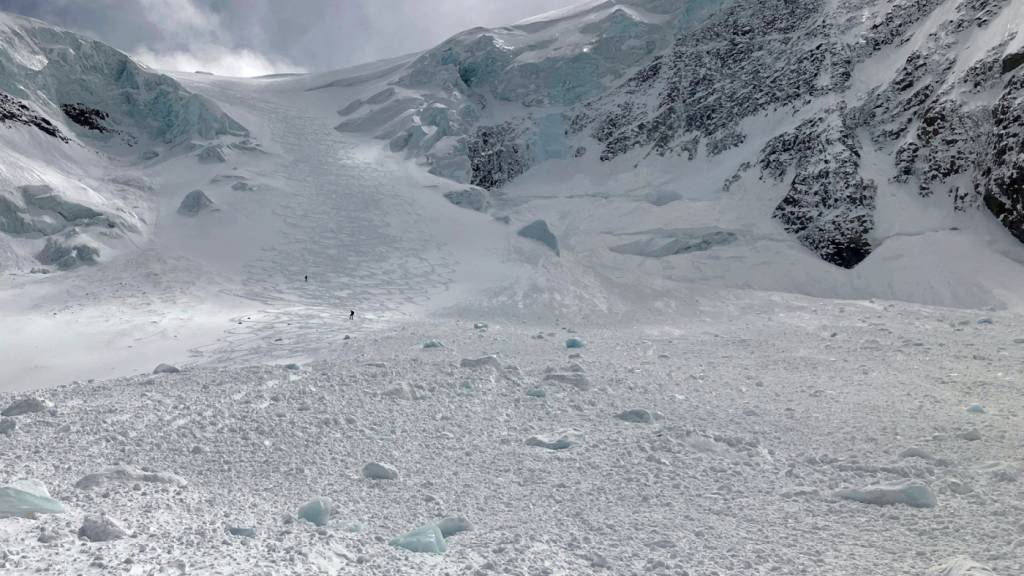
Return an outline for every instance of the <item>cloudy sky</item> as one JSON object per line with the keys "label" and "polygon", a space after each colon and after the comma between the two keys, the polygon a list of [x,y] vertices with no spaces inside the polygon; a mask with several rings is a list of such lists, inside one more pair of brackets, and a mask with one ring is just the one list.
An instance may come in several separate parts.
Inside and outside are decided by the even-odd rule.
{"label": "cloudy sky", "polygon": [[36,17],[66,28],[86,33],[129,53],[157,69],[204,70],[222,74],[249,76],[286,71],[327,70],[417,51],[431,46],[457,32],[478,25],[490,26],[513,23],[523,18],[580,2],[580,0],[0,0],[0,10]]}

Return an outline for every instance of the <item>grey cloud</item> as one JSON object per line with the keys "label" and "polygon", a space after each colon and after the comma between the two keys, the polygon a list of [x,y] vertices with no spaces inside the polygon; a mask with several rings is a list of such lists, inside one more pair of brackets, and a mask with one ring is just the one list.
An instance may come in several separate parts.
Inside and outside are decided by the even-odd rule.
{"label": "grey cloud", "polygon": [[204,68],[215,72],[248,75],[278,71],[332,69],[425,49],[460,31],[471,27],[509,24],[526,17],[572,4],[575,0],[227,0],[0,0],[0,10],[24,14],[91,35],[156,66],[181,69]]}

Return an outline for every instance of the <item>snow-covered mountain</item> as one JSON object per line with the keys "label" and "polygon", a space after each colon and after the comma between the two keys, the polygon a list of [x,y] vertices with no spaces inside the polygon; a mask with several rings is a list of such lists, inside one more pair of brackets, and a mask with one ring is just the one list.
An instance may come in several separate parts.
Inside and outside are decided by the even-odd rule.
{"label": "snow-covered mountain", "polygon": [[108,244],[117,247],[126,235],[146,234],[148,208],[148,183],[125,166],[159,163],[164,155],[197,146],[199,142],[223,138],[244,138],[248,131],[207,98],[188,91],[172,78],[143,68],[122,53],[104,44],[32,19],[0,13],[0,237],[0,269],[25,269],[35,264],[67,269],[86,263],[96,263]]}
{"label": "snow-covered mountain", "polygon": [[789,1],[671,1],[595,2],[500,29],[477,29],[458,35],[396,72],[387,89],[343,108],[340,130],[365,132],[390,141],[391,150],[423,157],[433,172],[494,191],[546,160],[594,155],[604,163],[624,159],[644,171],[652,155],[730,173],[706,192],[733,196],[740,187],[756,188],[773,202],[767,216],[827,262],[850,269],[861,263],[893,233],[878,222],[906,217],[889,213],[878,197],[894,190],[949,197],[951,211],[988,211],[1018,238],[1024,239],[1022,193],[1021,87],[1024,83],[1024,38],[1018,35],[1024,4],[1007,0]]}

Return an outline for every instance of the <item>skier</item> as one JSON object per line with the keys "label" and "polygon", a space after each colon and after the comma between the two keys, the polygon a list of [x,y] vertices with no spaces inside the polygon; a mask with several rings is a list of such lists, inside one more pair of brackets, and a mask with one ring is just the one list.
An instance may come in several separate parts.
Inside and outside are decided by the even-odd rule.
{"label": "skier", "polygon": [[304,277],[304,281],[308,283],[308,275],[305,275]]}
{"label": "skier", "polygon": [[355,314],[354,310],[350,310],[350,317],[349,315],[350,320],[354,319]]}

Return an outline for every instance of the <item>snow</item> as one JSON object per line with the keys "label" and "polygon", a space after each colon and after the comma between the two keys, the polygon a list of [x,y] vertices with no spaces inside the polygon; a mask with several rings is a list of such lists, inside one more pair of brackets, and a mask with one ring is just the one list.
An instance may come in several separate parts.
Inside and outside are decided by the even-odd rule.
{"label": "snow", "polygon": [[[64,245],[99,247],[97,265],[30,275],[46,240],[17,234],[0,238],[0,406],[33,389],[44,408],[0,421],[0,485],[38,477],[64,506],[60,514],[0,520],[0,572],[14,574],[201,573],[462,574],[898,574],[973,575],[966,554],[1003,575],[1024,573],[1016,528],[1024,407],[1020,396],[1023,248],[983,213],[955,213],[943,197],[921,198],[908,186],[881,185],[874,254],[854,271],[836,270],[796,243],[767,216],[785,191],[751,173],[723,191],[738,162],[804,119],[784,109],[744,121],[748,142],[707,162],[629,156],[603,164],[592,154],[566,158],[560,110],[538,106],[540,164],[495,194],[445,181],[423,156],[389,149],[394,135],[420,133],[424,141],[456,126],[458,105],[400,83],[417,60],[415,56],[327,74],[245,80],[177,73],[176,80],[245,126],[252,141],[210,164],[199,160],[211,142],[190,136],[179,148],[148,142],[127,156],[98,154],[87,146],[60,146],[22,127],[0,129],[0,194],[37,221],[71,227],[79,215],[116,217],[118,234],[91,225]],[[487,50],[517,50],[514,67],[536,64],[543,38],[560,57],[595,41],[580,28],[609,16],[617,3],[634,24],[663,25],[657,2],[596,3],[501,30]],[[190,219],[177,214],[188,190],[206,190],[220,208]],[[865,148],[864,174],[884,183],[885,154]],[[872,59],[854,86],[872,86],[889,64]],[[32,64],[33,49],[0,32],[12,57]],[[89,538],[121,533],[134,536],[91,547],[75,536]],[[518,103],[493,103],[487,113],[498,119]],[[21,186],[49,186],[44,195],[14,193]]]}

